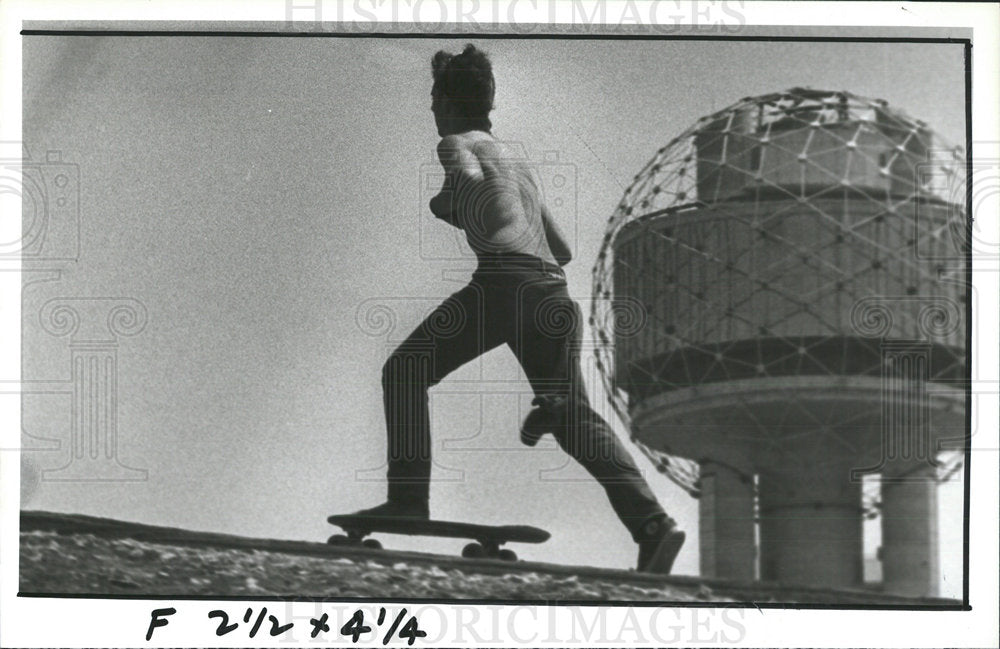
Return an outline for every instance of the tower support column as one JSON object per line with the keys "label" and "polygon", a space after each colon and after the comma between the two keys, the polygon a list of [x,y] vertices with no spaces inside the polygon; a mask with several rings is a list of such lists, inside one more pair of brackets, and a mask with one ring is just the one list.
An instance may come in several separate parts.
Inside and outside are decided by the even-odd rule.
{"label": "tower support column", "polygon": [[863,581],[862,547],[861,483],[849,479],[850,462],[828,462],[799,462],[779,475],[767,474],[760,475],[761,559],[761,579],[770,581],[821,587],[858,587]]}
{"label": "tower support column", "polygon": [[747,581],[753,581],[756,577],[756,548],[754,530],[754,488],[752,480],[725,466],[710,462],[706,462],[701,465],[699,508],[699,532],[700,572],[701,576]]}
{"label": "tower support column", "polygon": [[938,532],[938,495],[933,467],[925,465],[919,469],[900,478],[885,477],[882,486],[882,542],[880,553],[883,569],[883,584],[886,591],[895,594],[911,596],[938,596],[940,578]]}

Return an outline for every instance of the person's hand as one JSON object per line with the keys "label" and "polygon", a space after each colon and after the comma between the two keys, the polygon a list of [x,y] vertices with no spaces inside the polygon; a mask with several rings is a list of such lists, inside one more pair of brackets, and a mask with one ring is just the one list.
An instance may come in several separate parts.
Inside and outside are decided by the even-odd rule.
{"label": "person's hand", "polygon": [[452,197],[451,192],[442,191],[430,199],[429,203],[429,207],[433,215],[439,219],[450,220],[452,213]]}
{"label": "person's hand", "polygon": [[459,227],[456,219],[456,215],[452,201],[452,193],[449,191],[443,191],[431,199],[429,206],[432,213],[435,217],[455,227]]}

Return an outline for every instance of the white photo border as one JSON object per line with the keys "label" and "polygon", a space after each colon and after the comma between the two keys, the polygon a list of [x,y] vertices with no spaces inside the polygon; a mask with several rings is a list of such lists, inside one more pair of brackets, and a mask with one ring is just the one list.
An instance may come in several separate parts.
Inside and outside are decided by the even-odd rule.
{"label": "white photo border", "polygon": [[[973,439],[968,566],[968,610],[936,611],[908,610],[603,607],[437,604],[387,604],[394,611],[405,605],[430,633],[424,646],[663,646],[699,643],[781,647],[802,646],[996,646],[998,626],[998,520],[1000,488],[996,439],[981,435]],[[376,604],[324,602],[155,600],[17,597],[20,406],[17,399],[1,399],[0,408],[0,482],[0,646],[271,646],[310,645],[306,621],[320,610],[346,617],[359,608],[378,609]],[[886,34],[972,38],[972,139],[975,156],[1000,158],[997,112],[1000,53],[995,4],[854,2],[754,2],[678,3],[662,3],[680,9],[660,24],[688,25],[703,18],[719,20],[718,33],[735,37],[747,34]],[[127,22],[139,29],[225,30],[267,23],[276,31],[306,27],[310,2],[223,2],[70,2],[16,1],[0,3],[0,142],[21,140],[21,30],[25,24],[75,25],[84,21]],[[998,346],[997,326],[1000,266],[995,260],[974,260],[973,281],[981,316],[973,321],[987,330],[972,332],[973,374],[988,398],[974,400],[972,414],[980,431],[998,431]],[[542,35],[545,24],[571,24],[576,6],[591,16],[603,5],[607,25],[629,32],[629,5],[640,8],[640,22],[646,3],[581,1],[548,3],[531,0],[500,0],[480,2],[472,17],[483,30]],[[387,31],[394,20],[450,31],[457,16],[446,2],[355,2],[320,2],[323,21],[338,20],[369,31]],[[17,266],[4,266],[0,276],[0,378],[12,384],[20,380],[20,276]],[[281,611],[301,624],[294,638],[236,635],[217,638],[205,615],[212,609],[223,609],[238,617],[247,606]],[[170,607],[178,612],[146,642],[151,610]],[[999,210],[979,205],[978,226],[995,235]],[[325,642],[349,645],[348,639],[330,636]],[[335,31],[335,25],[323,22],[320,28]],[[288,15],[292,4],[300,14]]]}

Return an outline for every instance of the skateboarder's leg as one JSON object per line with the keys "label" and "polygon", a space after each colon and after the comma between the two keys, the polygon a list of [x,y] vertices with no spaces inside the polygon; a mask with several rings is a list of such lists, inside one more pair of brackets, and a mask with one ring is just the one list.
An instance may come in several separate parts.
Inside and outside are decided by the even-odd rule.
{"label": "skateboarder's leg", "polygon": [[552,414],[563,423],[554,432],[559,445],[603,486],[616,513],[637,542],[645,538],[644,526],[652,520],[668,518],[632,459],[607,423],[591,408],[582,377],[579,357],[582,321],[579,306],[570,298],[564,281],[537,275],[534,280],[526,278],[518,288],[518,333],[510,342],[537,396],[545,397],[557,407]]}
{"label": "skateboarder's leg", "polygon": [[403,502],[427,508],[431,467],[431,445],[428,406],[428,390],[455,369],[501,343],[502,339],[493,334],[482,318],[484,298],[481,286],[470,284],[448,298],[431,313],[389,357],[382,369],[383,396],[387,430],[388,494],[389,502]]}
{"label": "skateboarder's leg", "polygon": [[[586,394],[581,390],[574,389],[567,408],[565,428],[555,436],[561,448],[572,457],[602,485],[615,512],[637,542],[644,538],[644,525],[652,519],[666,517],[665,513],[630,455],[606,421],[591,408]],[[571,370],[579,376],[578,367]],[[574,359],[573,364],[579,366],[579,361]],[[582,386],[582,381],[573,381],[578,385]]]}

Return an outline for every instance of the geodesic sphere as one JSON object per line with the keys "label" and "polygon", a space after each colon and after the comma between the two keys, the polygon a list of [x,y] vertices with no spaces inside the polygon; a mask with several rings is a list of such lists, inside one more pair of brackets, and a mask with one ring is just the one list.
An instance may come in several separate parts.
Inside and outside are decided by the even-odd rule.
{"label": "geodesic sphere", "polygon": [[[592,322],[598,336],[601,366],[611,399],[636,399],[674,389],[761,376],[879,375],[882,340],[924,341],[932,347],[932,379],[958,378],[964,362],[965,237],[963,153],[939,143],[928,126],[880,102],[841,92],[795,90],[746,99],[701,120],[660,150],[635,178],[610,221],[595,269]],[[620,327],[623,318],[643,325]]]}

